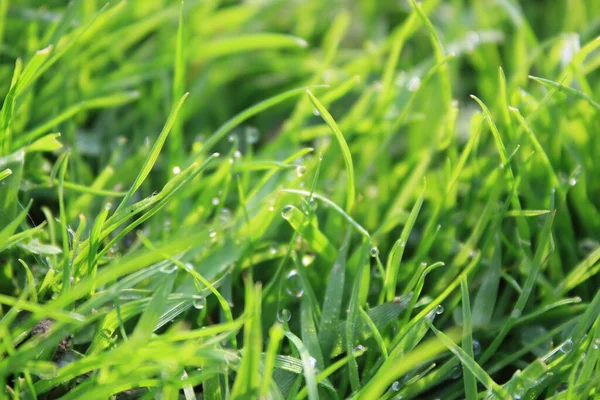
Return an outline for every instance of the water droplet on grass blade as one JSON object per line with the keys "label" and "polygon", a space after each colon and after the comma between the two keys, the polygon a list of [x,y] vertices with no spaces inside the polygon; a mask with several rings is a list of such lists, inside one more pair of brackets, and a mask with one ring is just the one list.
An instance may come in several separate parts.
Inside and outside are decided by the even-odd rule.
{"label": "water droplet on grass blade", "polygon": [[400,383],[399,381],[395,381],[395,383],[394,381],[391,387],[392,390],[396,392],[400,390]]}
{"label": "water droplet on grass blade", "polygon": [[312,368],[315,368],[316,366],[317,361],[316,358],[315,358],[311,356],[310,359],[310,364]]}
{"label": "water droplet on grass blade", "polygon": [[291,312],[288,310],[284,308],[277,313],[277,319],[280,323],[284,323],[290,321],[291,317]]}
{"label": "water droplet on grass blade", "polygon": [[435,313],[438,315],[442,314],[444,311],[444,307],[442,305],[438,305],[435,309]]}
{"label": "water droplet on grass blade", "polygon": [[417,91],[420,87],[421,83],[421,79],[418,77],[412,77],[407,84],[407,89],[412,92],[413,92]]}
{"label": "water droplet on grass blade", "polygon": [[473,353],[474,355],[478,355],[481,351],[481,344],[477,341],[473,341],[472,345],[473,349]]}
{"label": "water droplet on grass blade", "polygon": [[172,170],[172,171],[174,175],[178,175],[181,171],[181,168],[178,166],[174,166]]}
{"label": "water droplet on grass blade", "polygon": [[205,306],[205,299],[204,297],[200,295],[195,295],[197,296],[194,296],[193,304],[194,308],[199,309],[199,310],[204,308]]}
{"label": "water droplet on grass blade", "polygon": [[293,206],[290,205],[286,205],[282,210],[282,217],[286,219],[288,219],[292,216],[293,210]]}
{"label": "water droplet on grass blade", "polygon": [[304,175],[306,171],[306,168],[302,165],[298,165],[296,168],[296,173],[298,177],[300,177]]}
{"label": "water droplet on grass blade", "polygon": [[573,349],[574,345],[573,340],[569,339],[568,339],[561,345],[560,350],[564,353],[566,354],[571,352]]}
{"label": "water droplet on grass blade", "polygon": [[595,350],[599,350],[600,348],[600,338],[598,338],[594,340],[592,344],[592,348]]}
{"label": "water droplet on grass blade", "polygon": [[450,376],[453,379],[457,379],[461,376],[462,372],[462,370],[461,366],[457,366],[451,371]]}
{"label": "water droplet on grass blade", "polygon": [[309,266],[314,260],[315,258],[314,254],[307,253],[303,255],[301,261],[302,265],[305,267]]}
{"label": "water droplet on grass blade", "polygon": [[301,281],[300,277],[297,270],[293,269],[288,273],[286,277],[285,288],[286,292],[291,296],[299,298],[303,296],[304,292]]}
{"label": "water droplet on grass blade", "polygon": [[232,218],[232,216],[231,211],[227,208],[223,208],[221,211],[220,218],[221,222],[226,223],[227,223],[231,222]]}
{"label": "water droplet on grass blade", "polygon": [[259,138],[259,131],[257,128],[253,127],[247,127],[246,130],[246,141],[251,144],[258,142]]}
{"label": "water droplet on grass blade", "polygon": [[371,248],[369,254],[370,252],[370,256],[374,258],[378,257],[379,253],[379,249],[375,246]]}
{"label": "water droplet on grass blade", "polygon": [[572,187],[576,185],[577,183],[577,179],[575,178],[570,178],[569,181],[569,185]]}
{"label": "water droplet on grass blade", "polygon": [[170,274],[176,271],[178,268],[177,266],[173,264],[169,264],[160,268],[159,271],[166,274]]}
{"label": "water droplet on grass blade", "polygon": [[211,201],[212,205],[216,206],[217,205],[220,203],[220,199],[217,197],[213,197]]}

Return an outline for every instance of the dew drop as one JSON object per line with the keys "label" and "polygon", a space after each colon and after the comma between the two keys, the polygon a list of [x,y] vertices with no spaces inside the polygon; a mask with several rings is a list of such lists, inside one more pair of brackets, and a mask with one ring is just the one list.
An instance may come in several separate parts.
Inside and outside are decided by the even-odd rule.
{"label": "dew drop", "polygon": [[308,200],[308,203],[312,211],[316,211],[317,207],[318,207],[318,203],[316,199],[312,197]]}
{"label": "dew drop", "polygon": [[593,342],[592,346],[594,350],[599,350],[600,348],[600,338],[596,338]]}
{"label": "dew drop", "polygon": [[481,351],[481,346],[480,342],[477,341],[473,341],[472,345],[473,347],[473,353],[474,355],[478,355]]}
{"label": "dew drop", "polygon": [[570,178],[569,181],[569,185],[571,186],[575,186],[577,183],[577,179],[573,178]]}
{"label": "dew drop", "polygon": [[301,261],[302,265],[305,267],[309,266],[313,262],[315,258],[314,254],[307,253],[303,255]]}
{"label": "dew drop", "polygon": [[259,138],[259,131],[257,128],[253,127],[250,127],[246,128],[246,139],[248,143],[252,144],[258,142]]}
{"label": "dew drop", "polygon": [[407,84],[407,89],[412,92],[414,92],[418,90],[421,84],[421,81],[419,77],[412,77]]}
{"label": "dew drop", "polygon": [[105,210],[111,210],[112,208],[112,203],[108,202],[107,202],[104,207]]}
{"label": "dew drop", "polygon": [[560,350],[564,353],[566,354],[571,352],[573,349],[574,345],[573,340],[569,339],[568,339],[561,345]]}
{"label": "dew drop", "polygon": [[359,352],[365,350],[365,347],[364,346],[359,344],[355,349],[355,352]]}
{"label": "dew drop", "polygon": [[313,114],[316,116],[320,116],[320,113],[318,109],[314,108],[313,109]]}
{"label": "dew drop", "polygon": [[282,217],[286,219],[288,219],[292,216],[293,210],[293,206],[290,205],[286,205],[282,210]]}
{"label": "dew drop", "polygon": [[396,392],[400,390],[400,382],[398,381],[394,381],[391,387],[391,389],[395,392]]}
{"label": "dew drop", "polygon": [[270,247],[269,249],[269,253],[272,255],[276,255],[277,253],[277,249],[274,247]]}
{"label": "dew drop", "polygon": [[220,203],[220,199],[217,197],[213,197],[211,201],[212,205],[216,206]]}
{"label": "dew drop", "polygon": [[435,309],[435,313],[438,315],[442,314],[444,311],[444,307],[442,305],[438,305]]}
{"label": "dew drop", "polygon": [[457,379],[461,376],[462,372],[462,368],[460,366],[456,366],[451,372],[450,377],[453,379]]}
{"label": "dew drop", "polygon": [[234,135],[229,135],[228,138],[228,142],[232,143],[232,141],[233,143],[235,139]]}
{"label": "dew drop", "polygon": [[204,308],[205,306],[205,299],[203,296],[199,295],[195,295],[194,297],[193,304],[194,308],[199,309],[199,310]]}
{"label": "dew drop", "polygon": [[209,229],[209,236],[213,242],[215,242],[217,238],[217,233],[216,231],[211,229],[210,231]]}
{"label": "dew drop", "polygon": [[310,362],[311,368],[315,368],[316,366],[317,361],[316,358],[315,358],[311,356],[309,360],[310,360]]}
{"label": "dew drop", "polygon": [[288,310],[284,308],[277,313],[277,319],[280,323],[284,323],[290,321],[291,317],[291,312]]}
{"label": "dew drop", "polygon": [[167,264],[169,265],[164,266],[159,269],[159,271],[166,274],[170,274],[176,271],[178,267],[176,265],[172,264]]}
{"label": "dew drop", "polygon": [[241,156],[242,156],[240,151],[238,150],[237,150],[233,153],[233,157],[237,159],[241,158]]}
{"label": "dew drop", "polygon": [[511,315],[510,313],[511,318],[520,318],[521,316],[521,311],[517,309],[514,309],[511,313]]}
{"label": "dew drop", "polygon": [[227,223],[231,222],[232,218],[232,214],[230,210],[227,208],[223,208],[221,211],[220,217],[219,217],[221,222],[226,223]]}
{"label": "dew drop", "polygon": [[299,298],[304,294],[304,292],[300,278],[297,270],[293,269],[288,273],[286,277],[285,288],[286,292],[291,296]]}
{"label": "dew drop", "polygon": [[370,249],[370,256],[374,258],[378,257],[379,253],[379,249],[375,246]]}
{"label": "dew drop", "polygon": [[306,171],[306,168],[302,165],[298,165],[296,168],[296,173],[298,177],[300,177],[304,175]]}
{"label": "dew drop", "polygon": [[178,166],[174,166],[172,169],[172,171],[174,175],[178,175],[181,171],[181,168]]}
{"label": "dew drop", "polygon": [[215,152],[211,155],[214,157],[220,157],[220,153],[219,152]]}

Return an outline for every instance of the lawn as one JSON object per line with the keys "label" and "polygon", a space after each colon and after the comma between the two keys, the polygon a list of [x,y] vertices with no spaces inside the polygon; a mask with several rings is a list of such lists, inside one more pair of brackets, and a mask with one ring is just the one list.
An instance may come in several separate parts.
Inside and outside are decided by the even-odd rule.
{"label": "lawn", "polygon": [[0,0],[0,311],[0,399],[420,399],[592,399],[600,397],[600,5],[597,0],[335,0],[112,0]]}

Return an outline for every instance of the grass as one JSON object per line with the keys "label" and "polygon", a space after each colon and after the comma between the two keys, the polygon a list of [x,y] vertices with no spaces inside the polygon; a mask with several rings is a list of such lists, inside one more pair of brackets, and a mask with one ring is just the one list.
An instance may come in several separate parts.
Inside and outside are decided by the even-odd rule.
{"label": "grass", "polygon": [[360,399],[597,399],[600,385],[600,107],[600,3],[593,0],[542,2],[503,0],[317,1],[119,0],[106,4],[97,0],[0,2],[0,248],[0,398],[31,399],[179,398]]}

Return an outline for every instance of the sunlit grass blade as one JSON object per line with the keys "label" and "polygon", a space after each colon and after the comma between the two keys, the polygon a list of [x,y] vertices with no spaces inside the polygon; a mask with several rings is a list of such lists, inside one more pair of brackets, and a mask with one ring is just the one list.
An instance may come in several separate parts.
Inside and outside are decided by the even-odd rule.
{"label": "sunlit grass blade", "polygon": [[354,168],[352,158],[347,142],[335,121],[331,115],[313,94],[307,89],[307,94],[315,107],[318,111],[321,117],[329,127],[335,135],[343,155],[346,168],[347,178],[347,196],[345,209],[346,213],[351,214],[353,210],[356,196],[355,194],[356,190],[355,187]]}

